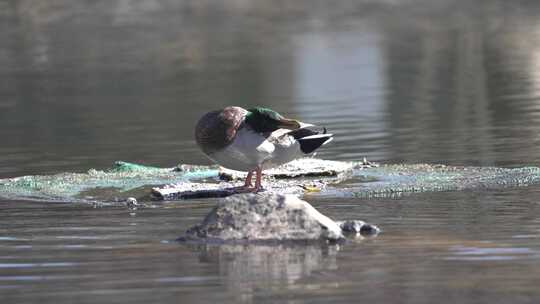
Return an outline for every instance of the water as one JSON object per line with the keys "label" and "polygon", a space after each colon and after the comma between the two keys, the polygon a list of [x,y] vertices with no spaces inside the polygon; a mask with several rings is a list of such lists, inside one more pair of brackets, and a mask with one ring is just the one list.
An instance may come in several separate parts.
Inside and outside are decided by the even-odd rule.
{"label": "water", "polygon": [[[0,1],[0,178],[30,174],[47,174],[109,167],[115,159],[164,166],[186,163],[209,164],[195,146],[192,136],[194,122],[205,111],[232,104],[241,106],[266,105],[292,117],[325,125],[336,137],[334,142],[319,153],[320,157],[339,160],[368,159],[385,163],[436,163],[509,167],[540,166],[540,4],[534,1],[340,1],[236,1],[225,4],[215,1],[40,1]],[[504,190],[431,193],[379,199],[323,198],[309,200],[321,211],[334,219],[359,218],[380,225],[384,232],[375,239],[354,240],[342,246],[278,247],[251,246],[189,247],[171,241],[206,214],[216,201],[166,202],[135,211],[117,207],[94,208],[89,205],[0,201],[0,297],[3,303],[173,303],[349,302],[457,303],[536,303],[540,298],[540,204],[540,186]]]}

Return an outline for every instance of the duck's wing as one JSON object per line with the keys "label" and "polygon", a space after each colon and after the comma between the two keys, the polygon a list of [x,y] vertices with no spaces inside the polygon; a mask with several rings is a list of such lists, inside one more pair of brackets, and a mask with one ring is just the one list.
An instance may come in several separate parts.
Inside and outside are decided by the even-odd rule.
{"label": "duck's wing", "polygon": [[322,129],[318,130],[318,127],[307,127],[305,128],[297,129],[285,133],[282,137],[294,138],[294,140],[298,142],[300,146],[300,150],[305,154],[310,154],[323,145],[327,144],[329,142],[333,139],[333,134],[328,134],[326,128],[322,127]]}
{"label": "duck's wing", "polygon": [[[317,135],[326,135],[327,131],[325,127],[318,127],[314,125],[310,124],[303,124],[303,127],[293,130],[286,130],[285,134],[294,138],[298,140],[299,139]],[[330,136],[332,135],[331,133]]]}

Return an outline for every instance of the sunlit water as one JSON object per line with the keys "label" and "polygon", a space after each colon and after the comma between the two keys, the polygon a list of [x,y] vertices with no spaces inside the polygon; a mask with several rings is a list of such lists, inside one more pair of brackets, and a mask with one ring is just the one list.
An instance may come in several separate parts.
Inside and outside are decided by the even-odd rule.
{"label": "sunlit water", "polygon": [[[326,125],[336,140],[319,152],[320,157],[339,160],[368,159],[385,163],[443,163],[447,164],[515,167],[540,165],[540,5],[533,1],[345,1],[338,3],[323,1],[234,1],[225,5],[217,1],[0,1],[0,177],[108,168],[116,159],[165,166],[186,163],[209,164],[195,146],[192,136],[194,122],[205,111],[232,104],[243,106],[264,105],[303,120]],[[358,218],[380,225],[384,232],[375,239],[354,239],[341,246],[246,246],[192,247],[179,244],[173,240],[207,213],[216,201],[166,202],[134,211],[119,207],[95,208],[91,205],[0,201],[0,298],[2,303],[173,303],[350,302],[451,303],[537,303],[540,299],[540,185],[515,189],[417,194],[403,197],[368,199],[338,198],[307,198],[320,211],[335,219]]]}

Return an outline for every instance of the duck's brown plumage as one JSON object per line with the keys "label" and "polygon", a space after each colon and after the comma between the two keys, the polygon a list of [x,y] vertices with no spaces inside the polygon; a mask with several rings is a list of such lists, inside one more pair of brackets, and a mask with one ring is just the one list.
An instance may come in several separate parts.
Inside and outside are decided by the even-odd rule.
{"label": "duck's brown plumage", "polygon": [[247,111],[243,108],[230,106],[232,107],[227,107],[222,110],[213,111],[209,112],[202,117],[197,124],[195,130],[195,138],[197,143],[204,153],[208,155],[225,148],[233,141],[237,131],[244,119],[244,117]]}

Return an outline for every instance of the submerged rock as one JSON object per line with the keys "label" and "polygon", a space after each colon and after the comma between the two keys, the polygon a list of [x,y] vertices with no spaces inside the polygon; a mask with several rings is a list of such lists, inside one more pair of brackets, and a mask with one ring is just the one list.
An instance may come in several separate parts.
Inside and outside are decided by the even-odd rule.
{"label": "submerged rock", "polygon": [[[339,162],[311,158],[295,160],[281,167],[265,171],[263,186],[270,192],[303,195],[317,195],[347,197],[394,197],[416,192],[450,191],[500,189],[540,184],[540,167],[510,168],[480,167],[458,167],[441,165],[415,164],[378,165],[364,160],[360,162]],[[160,168],[124,162],[117,162],[112,169],[100,170],[91,169],[84,173],[72,173],[68,172],[51,175],[34,175],[0,179],[0,197],[4,199],[20,199],[36,201],[54,201],[81,202],[107,204],[111,202],[125,201],[129,197],[135,197],[142,201],[148,198],[148,193],[151,188],[153,198],[161,200],[173,200],[209,197],[221,197],[237,194],[229,188],[240,185],[235,179],[242,179],[246,176],[238,172],[227,175],[234,182],[224,182],[218,178],[228,174],[216,166],[180,165],[174,168]]]}
{"label": "submerged rock", "polygon": [[130,198],[127,198],[125,203],[128,208],[128,209],[132,209],[135,210],[140,206],[136,199],[132,197],[128,197]]}
{"label": "submerged rock", "polygon": [[334,221],[320,213],[308,203],[293,195],[286,195],[267,193],[249,194],[235,195],[225,199],[208,214],[202,223],[189,229],[181,240],[191,240],[208,242],[239,241],[257,242],[264,241],[309,241],[324,240],[337,241],[343,238],[342,230]]}
{"label": "submerged rock", "polygon": [[377,226],[370,224],[360,220],[348,220],[344,221],[339,221],[335,222],[341,227],[343,233],[353,233],[360,234],[364,236],[374,236],[378,234],[381,230]]}

